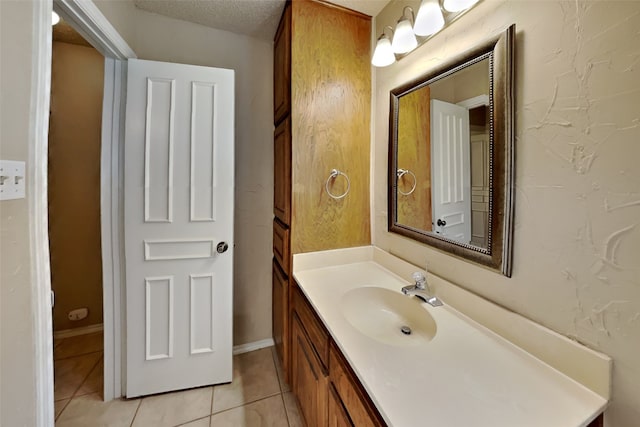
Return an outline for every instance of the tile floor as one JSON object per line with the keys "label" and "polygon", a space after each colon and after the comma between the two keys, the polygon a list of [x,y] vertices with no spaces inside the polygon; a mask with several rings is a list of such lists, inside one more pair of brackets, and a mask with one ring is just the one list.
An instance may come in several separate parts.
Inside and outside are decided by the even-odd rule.
{"label": "tile floor", "polygon": [[56,427],[95,427],[99,426],[128,427],[173,427],[177,426],[194,427],[303,427],[296,402],[288,386],[283,380],[278,360],[273,347],[234,356],[233,383],[163,394],[128,400],[120,399],[109,402],[102,402],[103,377],[102,333],[60,339],[54,342],[55,397]]}

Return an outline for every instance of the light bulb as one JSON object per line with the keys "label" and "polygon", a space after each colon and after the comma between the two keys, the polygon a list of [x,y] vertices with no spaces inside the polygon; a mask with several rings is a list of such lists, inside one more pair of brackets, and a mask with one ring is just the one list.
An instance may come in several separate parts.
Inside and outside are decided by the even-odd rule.
{"label": "light bulb", "polygon": [[52,26],[56,25],[60,20],[60,18],[58,14],[54,11],[52,11]]}
{"label": "light bulb", "polygon": [[444,27],[445,21],[441,10],[437,0],[423,0],[417,14],[413,29],[415,34],[421,36],[428,36],[436,33]]}
{"label": "light bulb", "polygon": [[459,12],[469,8],[475,4],[479,0],[444,0],[443,6],[447,11],[452,12]]}
{"label": "light bulb", "polygon": [[377,42],[371,62],[373,66],[380,67],[384,67],[390,65],[395,62],[395,56],[392,49],[391,43],[386,35],[382,35]]}
{"label": "light bulb", "polygon": [[407,19],[401,19],[398,23],[395,30],[392,42],[392,48],[395,53],[401,54],[409,52],[416,48],[418,43],[412,28],[411,22]]}

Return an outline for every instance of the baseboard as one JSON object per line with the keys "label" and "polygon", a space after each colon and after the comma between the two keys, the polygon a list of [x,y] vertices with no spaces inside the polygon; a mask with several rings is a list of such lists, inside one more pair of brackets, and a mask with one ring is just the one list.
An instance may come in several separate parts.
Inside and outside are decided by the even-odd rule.
{"label": "baseboard", "polygon": [[66,330],[54,331],[54,338],[60,339],[65,338],[82,335],[94,333],[103,331],[103,323],[97,324],[80,327]]}
{"label": "baseboard", "polygon": [[233,354],[235,355],[245,353],[256,350],[272,346],[274,346],[274,340],[271,338],[253,342],[234,346],[233,349]]}
{"label": "baseboard", "polygon": [[[82,327],[58,331],[54,332],[54,338],[65,338],[103,331],[103,324],[97,324],[95,325],[90,325]],[[263,340],[237,345],[233,347],[233,354],[236,355],[272,346],[274,346],[274,341],[271,337]]]}

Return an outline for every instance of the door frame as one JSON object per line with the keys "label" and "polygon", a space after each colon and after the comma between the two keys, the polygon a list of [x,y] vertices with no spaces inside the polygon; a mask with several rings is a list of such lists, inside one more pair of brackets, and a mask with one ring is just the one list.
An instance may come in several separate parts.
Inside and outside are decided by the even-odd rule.
{"label": "door frame", "polygon": [[123,302],[121,298],[124,281],[122,272],[124,257],[122,242],[122,139],[124,131],[124,108],[126,84],[126,60],[137,56],[92,1],[82,0],[42,0],[33,2],[33,18],[34,34],[32,56],[33,65],[30,126],[33,133],[29,143],[29,202],[31,215],[29,221],[33,287],[32,302],[34,320],[34,352],[36,368],[36,425],[40,427],[51,426],[54,420],[52,323],[51,302],[50,261],[48,238],[48,212],[47,187],[49,112],[50,104],[52,39],[51,14],[53,9],[70,24],[105,57],[105,66],[101,148],[101,232],[103,272],[104,348],[104,399],[109,400],[122,395],[122,330]]}

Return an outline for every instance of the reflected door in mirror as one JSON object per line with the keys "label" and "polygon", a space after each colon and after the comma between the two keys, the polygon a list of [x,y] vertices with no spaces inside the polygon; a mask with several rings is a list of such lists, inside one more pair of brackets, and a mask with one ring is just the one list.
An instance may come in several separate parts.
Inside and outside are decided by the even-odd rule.
{"label": "reflected door in mirror", "polygon": [[433,190],[433,217],[436,221],[434,229],[436,233],[453,240],[469,244],[471,240],[471,198],[469,113],[466,108],[446,102],[433,99],[431,103],[432,150],[433,156],[432,168],[434,185]]}

